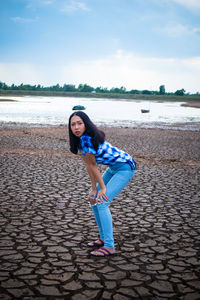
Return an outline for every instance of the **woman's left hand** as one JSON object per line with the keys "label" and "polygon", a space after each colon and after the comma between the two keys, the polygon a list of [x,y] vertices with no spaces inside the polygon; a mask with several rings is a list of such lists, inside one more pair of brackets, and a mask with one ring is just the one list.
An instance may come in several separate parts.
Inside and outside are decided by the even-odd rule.
{"label": "woman's left hand", "polygon": [[89,193],[88,200],[91,202],[89,203],[93,205],[96,204],[96,200],[97,190],[96,189],[92,189]]}
{"label": "woman's left hand", "polygon": [[103,203],[104,205],[104,200],[108,201],[109,200],[106,194],[106,188],[102,189],[101,188],[97,195],[96,200],[97,203]]}

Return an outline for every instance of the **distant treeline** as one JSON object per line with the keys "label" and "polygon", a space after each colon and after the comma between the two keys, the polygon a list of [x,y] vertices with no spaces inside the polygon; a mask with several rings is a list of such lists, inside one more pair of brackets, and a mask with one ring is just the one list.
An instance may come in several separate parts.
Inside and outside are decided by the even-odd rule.
{"label": "distant treeline", "polygon": [[101,87],[94,88],[86,84],[79,84],[77,88],[75,85],[69,84],[64,84],[62,87],[58,84],[52,86],[46,87],[41,86],[40,84],[36,85],[24,84],[17,85],[13,84],[10,86],[5,83],[0,82],[0,94],[5,95],[24,95],[47,96],[54,96],[77,97],[110,98],[121,99],[133,99],[152,100],[179,101],[183,98],[179,96],[184,96],[184,98],[187,98],[187,101],[200,101],[200,93],[193,94],[189,94],[183,89],[178,90],[174,93],[167,93],[165,90],[165,86],[163,85],[160,86],[158,91],[140,90],[134,89],[127,91],[125,87],[118,88],[114,88],[109,89]]}
{"label": "distant treeline", "polygon": [[[178,90],[174,93],[167,93],[165,90],[165,86],[163,85],[160,86],[158,91],[142,90],[133,89],[128,91],[125,87],[121,86],[123,87],[118,88],[114,87],[110,89],[101,87],[97,87],[95,88],[86,84],[79,84],[77,88],[75,85],[69,84],[63,84],[65,85],[61,86],[58,84],[52,86],[46,87],[40,85],[40,84],[36,85],[24,84],[17,85],[13,84],[9,86],[9,85],[0,81],[0,90],[5,90],[10,91],[8,90],[17,91],[41,91],[62,92],[70,92],[89,93],[118,94],[133,94],[140,95],[138,94],[145,95],[172,95],[181,96],[186,95],[186,91],[184,89]],[[200,95],[199,93],[195,93],[197,94],[192,94],[195,95]]]}

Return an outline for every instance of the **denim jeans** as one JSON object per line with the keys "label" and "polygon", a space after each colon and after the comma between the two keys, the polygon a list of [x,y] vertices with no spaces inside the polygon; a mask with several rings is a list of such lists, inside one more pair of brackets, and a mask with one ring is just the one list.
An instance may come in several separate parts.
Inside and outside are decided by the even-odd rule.
{"label": "denim jeans", "polygon": [[[104,247],[110,248],[114,248],[113,228],[112,223],[112,217],[110,212],[109,205],[112,201],[128,183],[132,178],[136,170],[131,169],[130,165],[127,163],[117,163],[114,165],[109,167],[102,176],[104,183],[106,187],[106,194],[109,200],[108,201],[104,200],[104,205],[103,203],[91,205],[99,231],[100,237],[104,242]],[[97,185],[97,191],[101,188]]]}

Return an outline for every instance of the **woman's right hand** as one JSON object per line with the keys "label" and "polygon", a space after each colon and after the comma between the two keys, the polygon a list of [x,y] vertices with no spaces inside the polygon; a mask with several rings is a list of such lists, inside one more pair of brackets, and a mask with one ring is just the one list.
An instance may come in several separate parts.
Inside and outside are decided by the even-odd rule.
{"label": "woman's right hand", "polygon": [[88,199],[91,204],[93,205],[97,203],[96,197],[97,195],[97,190],[96,189],[94,190],[92,189],[89,193]]}

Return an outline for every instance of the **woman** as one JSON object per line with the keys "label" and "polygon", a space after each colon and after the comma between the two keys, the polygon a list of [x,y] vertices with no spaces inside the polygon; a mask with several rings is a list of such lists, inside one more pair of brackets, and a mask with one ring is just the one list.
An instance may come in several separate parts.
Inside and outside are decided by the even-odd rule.
{"label": "woman", "polygon": [[[115,196],[124,188],[134,175],[136,167],[136,163],[130,155],[119,149],[113,146],[105,140],[105,135],[103,131],[99,130],[86,114],[80,110],[72,114],[69,119],[69,127],[70,151],[75,154],[76,154],[80,151],[90,178],[92,187],[88,197],[98,226],[100,237],[95,241],[89,243],[88,246],[91,247],[96,246],[101,248],[91,252],[91,255],[96,256],[104,256],[116,254],[114,245],[112,221],[112,217],[109,209],[109,205]],[[109,165],[102,177],[96,164],[100,164]]]}

